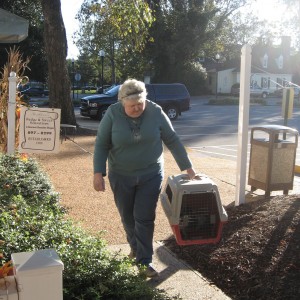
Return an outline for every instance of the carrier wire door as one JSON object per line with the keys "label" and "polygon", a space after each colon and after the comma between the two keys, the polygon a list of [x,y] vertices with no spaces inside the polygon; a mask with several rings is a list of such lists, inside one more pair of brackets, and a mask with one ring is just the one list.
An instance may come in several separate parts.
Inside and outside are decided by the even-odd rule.
{"label": "carrier wire door", "polygon": [[189,180],[188,175],[182,175],[169,176],[165,188],[161,195],[161,202],[165,213],[168,219],[177,242],[180,245],[204,244],[215,243],[220,241],[223,225],[228,219],[226,212],[222,205],[217,187],[206,175],[200,175],[194,180]]}

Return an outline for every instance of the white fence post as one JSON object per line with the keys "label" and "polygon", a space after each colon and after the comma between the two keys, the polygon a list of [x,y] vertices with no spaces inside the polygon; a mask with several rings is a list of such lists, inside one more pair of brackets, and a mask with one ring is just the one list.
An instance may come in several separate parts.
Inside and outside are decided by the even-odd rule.
{"label": "white fence post", "polygon": [[19,300],[63,300],[63,278],[62,273],[64,266],[58,255],[54,249],[43,249],[38,251],[14,253],[11,255],[14,267],[14,273],[16,280],[19,293]]}
{"label": "white fence post", "polygon": [[236,192],[235,205],[237,206],[245,202],[246,173],[247,171],[247,157],[248,137],[249,115],[250,89],[251,60],[251,48],[249,45],[245,45],[242,47],[241,60],[240,87],[239,106],[238,138],[238,154],[237,161],[236,184]]}
{"label": "white fence post", "polygon": [[9,92],[8,111],[8,115],[7,113],[8,121],[8,128],[7,147],[7,154],[13,154],[15,151],[15,131],[16,111],[16,93],[17,77],[15,72],[11,72],[9,79],[8,77],[9,83]]}

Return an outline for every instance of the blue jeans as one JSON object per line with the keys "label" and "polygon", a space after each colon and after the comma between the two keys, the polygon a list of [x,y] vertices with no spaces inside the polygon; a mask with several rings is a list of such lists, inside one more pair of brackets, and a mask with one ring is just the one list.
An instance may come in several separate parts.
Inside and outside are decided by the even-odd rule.
{"label": "blue jeans", "polygon": [[128,176],[120,175],[110,171],[108,176],[115,201],[117,207],[125,230],[128,242],[132,250],[136,252],[136,262],[143,265],[147,265],[152,262],[153,248],[153,236],[154,230],[155,212],[159,195],[161,190],[163,177],[162,171],[156,171],[156,172],[140,176]]}

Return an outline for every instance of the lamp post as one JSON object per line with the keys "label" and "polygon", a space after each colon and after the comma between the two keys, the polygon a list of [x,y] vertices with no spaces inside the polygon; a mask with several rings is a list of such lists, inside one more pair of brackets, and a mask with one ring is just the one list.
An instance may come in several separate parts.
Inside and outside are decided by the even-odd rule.
{"label": "lamp post", "polygon": [[73,101],[74,99],[74,87],[75,89],[74,83],[75,75],[74,62],[74,58],[72,58],[72,83],[73,97]]}
{"label": "lamp post", "polygon": [[101,56],[101,82],[102,94],[103,92],[103,70],[104,58],[105,54],[104,50],[100,50],[99,53],[100,58]]}
{"label": "lamp post", "polygon": [[220,55],[221,54],[217,53],[215,58],[216,64],[216,86],[215,97],[217,101],[218,93],[218,63],[220,59]]}

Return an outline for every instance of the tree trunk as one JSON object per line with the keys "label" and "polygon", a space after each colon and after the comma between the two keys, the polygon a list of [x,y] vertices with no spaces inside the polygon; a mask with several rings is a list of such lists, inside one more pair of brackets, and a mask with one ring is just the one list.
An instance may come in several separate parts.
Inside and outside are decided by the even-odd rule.
{"label": "tree trunk", "polygon": [[73,103],[71,97],[71,84],[69,79],[66,59],[67,55],[67,42],[65,29],[61,12],[61,5],[60,0],[41,0],[42,7],[44,18],[44,37],[49,73],[49,107],[56,108],[61,108],[61,123],[66,124],[76,125]]}

